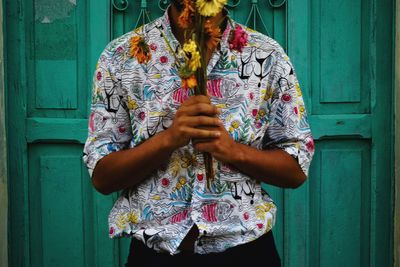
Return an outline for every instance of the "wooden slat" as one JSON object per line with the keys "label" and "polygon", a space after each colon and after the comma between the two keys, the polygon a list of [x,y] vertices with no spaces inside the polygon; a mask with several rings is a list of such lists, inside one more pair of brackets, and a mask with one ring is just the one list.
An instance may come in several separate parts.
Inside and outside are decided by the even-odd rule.
{"label": "wooden slat", "polygon": [[[79,143],[84,143],[87,137],[88,119],[67,119],[45,118],[26,118],[27,134],[26,136],[28,143],[43,141],[65,141]],[[360,139],[359,138],[367,139],[371,138],[371,116],[367,114],[368,115],[318,115],[310,116],[309,120],[312,128],[313,135],[316,140],[327,138],[331,139],[348,137]]]}

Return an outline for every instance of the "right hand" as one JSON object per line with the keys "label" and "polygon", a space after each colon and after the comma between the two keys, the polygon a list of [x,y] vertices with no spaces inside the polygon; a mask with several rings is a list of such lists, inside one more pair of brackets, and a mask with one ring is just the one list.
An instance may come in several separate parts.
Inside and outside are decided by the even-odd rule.
{"label": "right hand", "polygon": [[219,137],[221,134],[217,127],[223,124],[217,116],[220,112],[216,106],[212,105],[209,96],[197,95],[188,98],[179,108],[176,113],[172,124],[166,131],[169,137],[169,142],[174,149],[187,145],[191,139],[207,139]]}

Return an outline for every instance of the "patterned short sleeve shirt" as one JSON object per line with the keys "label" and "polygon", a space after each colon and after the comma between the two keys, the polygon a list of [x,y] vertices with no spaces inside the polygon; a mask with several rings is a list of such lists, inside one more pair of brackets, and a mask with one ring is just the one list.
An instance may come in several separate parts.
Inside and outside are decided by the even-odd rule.
{"label": "patterned short sleeve shirt", "polygon": [[[189,144],[174,151],[166,165],[155,171],[139,185],[124,190],[109,213],[109,237],[133,236],[158,252],[179,253],[179,245],[191,228],[196,225],[201,232],[194,246],[195,253],[221,252],[231,247],[254,240],[271,230],[275,222],[277,208],[270,196],[261,187],[260,182],[240,172],[233,167],[213,159],[213,166],[216,176],[210,188],[206,186],[205,167],[202,154]],[[100,56],[93,79],[92,101],[87,138],[82,156],[91,176],[97,162],[103,157],[115,151],[132,148],[171,126],[175,114],[180,106],[194,91],[182,88],[172,50],[178,52],[181,46],[172,33],[167,10],[163,16],[110,42]],[[235,141],[263,150],[279,147],[295,158],[306,176],[314,153],[314,144],[301,91],[293,66],[281,46],[271,38],[231,20],[224,31],[219,47],[212,56],[207,69],[208,77],[208,91],[212,103],[223,111],[219,116],[225,127]],[[130,54],[130,39],[141,35],[150,48],[151,60],[142,64]],[[241,52],[229,48],[230,36],[237,25],[248,33],[248,42]]]}

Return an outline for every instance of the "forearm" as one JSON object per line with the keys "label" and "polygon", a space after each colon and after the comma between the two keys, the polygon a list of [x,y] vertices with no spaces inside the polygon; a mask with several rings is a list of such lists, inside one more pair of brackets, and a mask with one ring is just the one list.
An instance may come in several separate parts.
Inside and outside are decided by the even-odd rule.
{"label": "forearm", "polygon": [[289,188],[295,188],[301,185],[306,179],[306,177],[295,158],[294,158],[286,152],[280,149],[264,150],[260,150],[250,146],[238,143],[237,144],[234,151],[236,152],[231,154],[235,157],[231,164],[240,171],[257,180],[280,187]]}
{"label": "forearm", "polygon": [[163,131],[155,135],[136,147],[111,153],[99,160],[93,172],[92,182],[95,188],[100,192],[104,194],[110,194],[110,193],[134,186],[151,175],[151,173],[157,169],[170,158],[171,153],[175,150],[170,145],[166,131]]}

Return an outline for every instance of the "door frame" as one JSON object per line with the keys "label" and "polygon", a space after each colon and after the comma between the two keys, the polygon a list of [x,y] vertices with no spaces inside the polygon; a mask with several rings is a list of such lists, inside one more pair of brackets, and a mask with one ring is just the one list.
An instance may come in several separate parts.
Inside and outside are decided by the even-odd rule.
{"label": "door frame", "polygon": [[6,122],[6,93],[4,85],[4,54],[5,46],[3,40],[3,35],[5,28],[3,21],[3,6],[5,1],[1,1],[0,6],[0,22],[3,27],[0,27],[0,266],[8,266],[8,239],[7,235],[8,229],[8,202],[7,169],[7,161]]}
{"label": "door frame", "polygon": [[395,108],[394,113],[395,117],[395,165],[394,163],[395,174],[394,181],[395,185],[394,194],[395,194],[394,207],[394,266],[398,266],[400,263],[400,165],[396,163],[400,162],[400,0],[396,0],[395,5],[395,31],[394,35],[395,55],[394,65],[395,77],[395,98],[394,96],[395,104]]}

